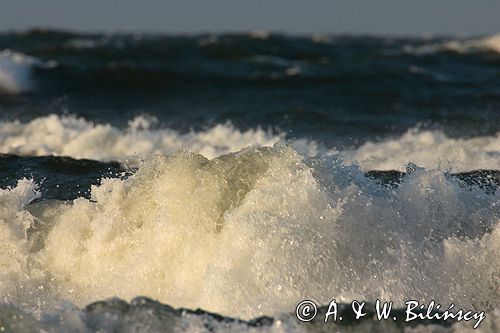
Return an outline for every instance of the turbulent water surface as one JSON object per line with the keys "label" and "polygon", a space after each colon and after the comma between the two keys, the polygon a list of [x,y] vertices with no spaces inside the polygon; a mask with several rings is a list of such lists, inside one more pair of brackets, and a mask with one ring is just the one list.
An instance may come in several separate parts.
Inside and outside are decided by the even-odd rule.
{"label": "turbulent water surface", "polygon": [[0,33],[0,329],[8,331],[142,332],[173,331],[318,332],[334,330],[344,332],[472,332],[472,322],[424,321],[403,326],[403,320],[376,321],[373,317],[339,323],[300,323],[293,314],[300,300],[311,299],[318,303],[386,300],[403,310],[405,300],[434,301],[486,313],[486,318],[475,332],[500,332],[500,131],[500,35],[463,39],[449,37],[411,38],[320,35],[298,37],[263,33],[187,36],[130,35],[87,35],[50,31]]}

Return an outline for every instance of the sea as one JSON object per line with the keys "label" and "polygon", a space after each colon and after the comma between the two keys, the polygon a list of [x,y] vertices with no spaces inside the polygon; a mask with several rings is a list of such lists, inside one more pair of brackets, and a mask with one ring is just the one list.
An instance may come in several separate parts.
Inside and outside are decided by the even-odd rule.
{"label": "sea", "polygon": [[[243,33],[166,35],[139,33],[94,34],[42,29],[0,33],[0,332],[500,332],[500,34],[471,37],[449,36],[384,36],[327,34],[293,35],[263,31]],[[474,320],[440,319],[405,320],[408,300],[440,303],[442,311],[463,309],[486,315],[476,329]],[[379,321],[373,311],[377,300],[393,303],[394,316]],[[305,322],[298,304],[305,300],[317,306],[317,317]],[[324,322],[324,315],[334,299],[344,320]],[[365,301],[366,316],[355,318],[349,308]]]}

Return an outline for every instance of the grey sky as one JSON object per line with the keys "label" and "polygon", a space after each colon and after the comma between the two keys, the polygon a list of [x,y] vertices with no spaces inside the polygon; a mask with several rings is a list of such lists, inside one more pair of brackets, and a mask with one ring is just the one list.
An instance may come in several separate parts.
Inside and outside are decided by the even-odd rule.
{"label": "grey sky", "polygon": [[181,0],[177,1],[163,0],[31,0],[0,0],[0,31],[26,29],[32,27],[50,27],[89,31],[142,31],[179,33],[262,30],[278,31],[292,33],[307,33],[314,32],[394,34],[444,34],[473,35],[500,32],[500,0],[301,0]]}

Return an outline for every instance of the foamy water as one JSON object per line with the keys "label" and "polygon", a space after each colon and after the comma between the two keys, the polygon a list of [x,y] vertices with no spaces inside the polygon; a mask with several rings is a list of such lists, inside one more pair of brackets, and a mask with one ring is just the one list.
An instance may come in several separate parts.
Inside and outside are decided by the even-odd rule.
{"label": "foamy water", "polygon": [[0,92],[14,94],[29,92],[36,89],[32,71],[34,67],[41,67],[48,68],[56,66],[56,62],[49,62],[45,63],[34,57],[10,50],[4,50],[0,52]]}
{"label": "foamy water", "polygon": [[[287,146],[283,143],[284,136],[258,129],[241,132],[228,123],[199,132],[180,133],[169,129],[155,128],[154,119],[139,117],[130,121],[127,129],[120,129],[107,124],[95,124],[81,118],[51,115],[27,122],[4,122],[0,124],[0,152],[30,156],[59,155],[97,159],[126,161],[135,153],[142,158],[133,160],[139,171],[126,179],[102,179],[101,185],[92,187],[90,199],[80,198],[69,202],[45,201],[30,204],[40,196],[40,179],[19,181],[14,188],[0,190],[0,235],[4,250],[0,255],[0,290],[3,316],[14,313],[24,316],[22,320],[5,319],[7,323],[21,325],[20,332],[32,327],[55,331],[87,331],[92,323],[80,307],[112,296],[129,300],[141,294],[176,307],[198,308],[247,319],[261,315],[274,315],[277,321],[272,325],[257,329],[244,324],[222,325],[215,321],[209,325],[220,331],[238,331],[301,332],[303,327],[287,315],[301,299],[311,298],[324,305],[334,297],[339,301],[387,299],[400,306],[408,299],[431,300],[462,307],[487,311],[487,319],[478,332],[494,332],[498,324],[500,265],[499,194],[488,194],[480,189],[463,187],[444,173],[450,170],[498,169],[498,136],[454,140],[437,131],[410,131],[402,136],[376,143],[368,142],[354,150],[340,151],[325,148],[310,140],[300,139]],[[404,169],[409,161],[427,167],[411,172],[397,188],[382,187],[364,175],[365,170]],[[148,320],[139,319],[139,312],[131,317],[125,313],[117,322],[107,319],[101,322],[111,331],[117,324],[132,321],[138,331],[153,331]],[[188,315],[173,320],[180,331],[199,331],[211,320]],[[448,330],[467,333],[471,325],[458,323]],[[413,332],[429,332],[429,327],[416,327]],[[167,325],[156,316],[158,328]]]}
{"label": "foamy water", "polygon": [[229,124],[221,124],[201,132],[180,133],[174,130],[166,129],[155,129],[149,128],[154,124],[154,120],[143,117],[138,117],[130,121],[127,129],[120,129],[107,124],[95,124],[84,119],[71,116],[63,116],[51,115],[46,117],[37,118],[27,123],[15,122],[0,122],[0,153],[10,153],[25,156],[40,156],[49,155],[91,159],[105,161],[116,160],[121,161],[136,154],[146,155],[156,153],[173,153],[183,149],[188,149],[202,154],[207,157],[212,158],[229,152],[233,152],[252,145],[263,146],[272,145],[281,138],[261,129],[239,131]]}
{"label": "foamy water", "polygon": [[242,318],[291,312],[301,299],[311,298],[325,304],[334,297],[339,301],[387,299],[401,305],[406,299],[435,300],[442,303],[489,311],[499,308],[500,256],[499,195],[486,194],[482,190],[464,188],[438,170],[418,170],[408,176],[397,189],[381,187],[366,177],[358,167],[344,165],[334,156],[304,157],[290,147],[279,145],[272,148],[254,148],[208,160],[201,155],[187,152],[168,156],[158,155],[147,158],[136,173],[127,179],[103,179],[101,186],[93,186],[90,200],[82,198],[69,202],[51,201],[28,205],[39,193],[33,180],[21,180],[15,188],[0,191],[1,238],[4,249],[0,255],[0,293],[5,301],[39,314],[61,311],[61,300],[79,306],[114,296],[130,299],[138,295],[148,296],[170,305],[204,309]]}
{"label": "foamy water", "polygon": [[444,48],[450,50],[455,51],[461,53],[465,53],[483,51],[488,51],[493,52],[500,53],[500,34],[495,34],[497,35],[487,36],[482,38],[472,39],[460,42],[456,41],[452,41],[444,44]]}
{"label": "foamy water", "polygon": [[496,53],[500,53],[500,34],[495,34],[493,35],[478,38],[460,39],[455,39],[444,42],[437,43],[433,41],[420,46],[416,46],[408,45],[404,47],[405,51],[412,54],[427,54],[446,51],[449,52],[453,52],[465,54],[470,53],[472,54],[477,53],[491,52]]}
{"label": "foamy water", "polygon": [[[241,131],[235,128],[230,123],[220,124],[203,131],[183,133],[166,128],[154,128],[154,119],[140,116],[129,121],[129,128],[122,129],[106,124],[95,124],[80,117],[51,115],[34,119],[27,123],[17,122],[0,122],[0,152],[25,156],[65,156],[106,161],[124,161],[136,155],[144,157],[153,154],[171,154],[186,149],[210,158],[237,151],[249,146],[271,146],[286,138],[283,134],[266,131],[260,128]],[[368,142],[355,149],[339,151],[334,147],[326,147],[320,143],[302,138],[294,138],[290,143],[295,149],[309,156],[330,151],[341,154],[346,164],[358,164],[365,170],[405,170],[407,164],[412,163],[431,169],[440,168],[444,170],[460,172],[481,169],[500,169],[500,137],[496,135],[464,139],[447,137],[442,131],[436,130],[432,131],[412,129],[400,137],[390,138],[380,142]]]}
{"label": "foamy water", "polygon": [[477,137],[467,139],[457,138],[449,138],[441,131],[423,131],[412,129],[400,137],[389,139],[376,143],[368,142],[353,150],[344,152],[344,156],[347,161],[361,165],[366,170],[398,170],[403,171],[408,163],[415,163],[420,166],[433,169],[437,168],[453,171],[468,171],[482,169],[500,170],[500,135]]}

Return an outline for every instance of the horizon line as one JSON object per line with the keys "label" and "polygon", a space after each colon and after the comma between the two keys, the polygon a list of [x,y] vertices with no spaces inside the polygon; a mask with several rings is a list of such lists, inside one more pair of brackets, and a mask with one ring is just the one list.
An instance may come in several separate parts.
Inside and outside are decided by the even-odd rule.
{"label": "horizon line", "polygon": [[169,31],[158,29],[80,29],[51,26],[33,26],[24,29],[14,28],[10,28],[0,29],[0,34],[19,34],[42,33],[54,33],[78,35],[84,36],[99,35],[137,35],[172,36],[187,36],[224,35],[250,35],[285,36],[305,37],[322,36],[341,36],[364,37],[372,37],[415,38],[419,39],[426,38],[440,38],[453,37],[470,38],[492,36],[500,34],[500,32],[494,32],[477,34],[467,33],[442,33],[438,32],[420,33],[390,32],[392,33],[376,32],[322,31],[298,32],[293,32],[277,29],[219,29],[215,30],[207,29],[201,29],[197,31]]}

